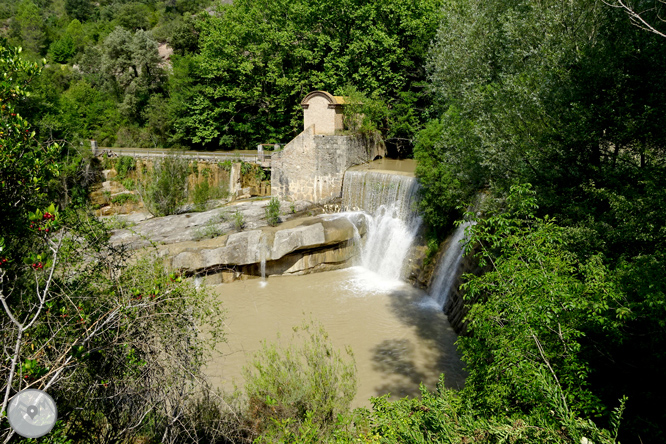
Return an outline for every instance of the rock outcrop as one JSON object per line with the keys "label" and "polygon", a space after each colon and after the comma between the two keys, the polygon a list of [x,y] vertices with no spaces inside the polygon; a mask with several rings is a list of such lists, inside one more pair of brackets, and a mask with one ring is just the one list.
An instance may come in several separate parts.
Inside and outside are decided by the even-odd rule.
{"label": "rock outcrop", "polygon": [[[256,229],[267,225],[265,218],[265,209],[269,200],[246,201],[228,205],[204,212],[187,213],[154,218],[148,214],[141,218],[138,224],[129,228],[114,230],[110,240],[112,244],[118,246],[122,245],[127,249],[133,250],[153,245],[161,245],[198,240],[204,238],[218,236],[236,231],[234,216],[237,213],[242,215],[246,231]],[[294,202],[292,211],[302,211],[310,205],[306,202]],[[282,202],[281,214],[289,214],[291,203]],[[132,215],[126,216],[118,216],[119,218],[130,220]]]}
{"label": "rock outcrop", "polygon": [[361,217],[355,219],[339,218],[323,215],[295,220],[278,227],[271,227],[236,233],[218,238],[206,244],[195,244],[173,245],[162,254],[170,258],[170,266],[187,274],[212,274],[223,271],[256,276],[260,275],[260,263],[265,260],[266,275],[293,274],[301,274],[338,268],[350,265],[350,261],[357,255],[359,246],[354,241],[366,232],[365,219]]}
{"label": "rock outcrop", "polygon": [[[295,217],[307,206],[308,202],[285,203],[289,208],[282,209],[282,213],[292,213],[281,218],[284,222],[276,227],[267,226],[265,216],[266,200],[237,203],[206,212],[192,213],[147,219],[135,218],[135,226],[114,230],[110,243],[131,250],[136,250],[152,245],[169,266],[187,275],[206,275],[209,283],[226,282],[239,278],[261,275],[260,264],[265,261],[265,275],[299,274],[336,269],[350,266],[359,252],[358,240],[366,233],[366,219],[360,214],[356,217],[341,217],[337,214]],[[242,214],[246,224],[244,231],[237,231],[232,216],[236,212]]]}

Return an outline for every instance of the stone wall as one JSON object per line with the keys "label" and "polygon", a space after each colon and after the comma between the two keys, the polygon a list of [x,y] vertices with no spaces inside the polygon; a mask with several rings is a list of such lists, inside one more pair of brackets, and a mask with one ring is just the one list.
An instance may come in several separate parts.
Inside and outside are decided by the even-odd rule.
{"label": "stone wall", "polygon": [[282,152],[274,154],[272,158],[271,177],[271,187],[272,195],[281,199],[309,201],[315,203],[325,203],[340,197],[342,192],[342,183],[345,171],[352,166],[369,162],[376,157],[385,155],[384,147],[370,146],[361,138],[348,135],[323,135],[315,134],[314,126],[310,126],[289,143]]}

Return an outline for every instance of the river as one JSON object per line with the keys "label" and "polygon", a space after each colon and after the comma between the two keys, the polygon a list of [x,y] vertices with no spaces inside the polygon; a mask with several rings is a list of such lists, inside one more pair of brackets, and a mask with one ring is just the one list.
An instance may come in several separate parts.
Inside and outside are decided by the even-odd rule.
{"label": "river", "polygon": [[234,382],[242,388],[241,370],[261,346],[261,340],[275,341],[279,332],[283,341],[289,340],[292,327],[300,325],[310,318],[323,324],[334,346],[342,351],[345,346],[350,346],[354,353],[357,367],[358,391],[351,407],[370,406],[369,397],[390,393],[395,398],[418,395],[421,382],[433,390],[441,372],[445,373],[447,387],[462,388],[465,374],[454,344],[456,337],[441,309],[424,292],[398,280],[386,279],[362,267],[353,267],[348,269],[300,276],[271,276],[266,282],[256,279],[235,282],[210,287],[221,300],[226,310],[226,324],[227,342],[220,347],[222,355],[215,358],[207,367],[206,372],[215,386],[232,390]]}

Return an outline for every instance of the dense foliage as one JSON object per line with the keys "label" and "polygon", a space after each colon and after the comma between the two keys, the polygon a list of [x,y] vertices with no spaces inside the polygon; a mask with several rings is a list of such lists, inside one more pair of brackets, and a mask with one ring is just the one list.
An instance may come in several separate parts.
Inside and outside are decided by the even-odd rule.
{"label": "dense foliage", "polygon": [[387,141],[400,150],[410,146],[410,140],[422,120],[417,108],[424,105],[419,83],[425,80],[424,60],[425,50],[439,22],[439,0],[369,2],[352,0],[342,1],[255,1],[241,0],[220,9],[218,15],[205,18],[200,24],[199,51],[195,56],[176,62],[176,69],[187,69],[194,80],[182,95],[181,110],[184,115],[175,122],[179,137],[191,143],[227,147],[252,145],[259,141],[287,141],[301,130],[300,100],[311,90],[321,89],[336,93],[350,85],[367,94],[382,98],[390,110],[383,124]]}
{"label": "dense foliage", "polygon": [[[472,203],[472,196],[484,187],[491,197],[485,202],[495,208],[472,230],[491,271],[467,283],[472,309],[468,317],[471,336],[460,341],[470,372],[466,393],[487,411],[532,411],[541,409],[539,385],[533,377],[533,361],[548,359],[572,409],[603,424],[616,401],[626,395],[629,400],[621,432],[622,442],[664,441],[666,411],[659,401],[666,396],[659,378],[665,369],[664,290],[664,179],[666,79],[666,38],[635,28],[622,10],[600,3],[583,1],[561,2],[451,0],[445,3],[442,22],[428,62],[431,89],[439,115],[419,135],[414,156],[421,161],[417,172],[424,186],[423,210],[432,227],[445,234],[459,205]],[[539,207],[512,217],[511,201],[503,202],[514,185],[531,183]],[[664,24],[656,19],[653,26],[662,30]]]}
{"label": "dense foliage", "polygon": [[29,58],[46,57],[50,65],[35,86],[35,93],[23,106],[24,112],[39,127],[38,138],[77,142],[95,138],[101,146],[178,147],[253,149],[258,143],[286,143],[301,130],[302,112],[298,104],[310,90],[321,89],[340,94],[352,88],[381,103],[382,110],[375,123],[392,153],[409,156],[415,134],[422,126],[429,100],[424,93],[426,50],[439,25],[441,0],[369,2],[350,0],[340,2],[314,0],[268,1],[244,0],[210,6],[211,1],[108,1],[68,0],[63,4],[55,0],[9,2],[0,12],[9,26],[6,36],[11,44],[23,46]]}
{"label": "dense foliage", "polygon": [[[137,436],[161,436],[163,442],[183,442],[185,430],[192,430],[199,419],[195,403],[210,393],[200,371],[208,353],[220,337],[221,312],[217,303],[175,274],[169,274],[156,258],[134,259],[129,266],[128,257],[108,244],[108,233],[100,222],[68,200],[47,204],[51,194],[66,190],[59,176],[67,176],[70,163],[57,144],[41,144],[36,140],[29,124],[14,108],[15,103],[25,99],[30,81],[39,74],[39,65],[23,61],[15,49],[0,46],[0,100],[2,112],[0,116],[0,183],[2,187],[0,249],[0,335],[3,345],[3,358],[0,367],[0,435],[6,443],[15,435],[6,422],[8,400],[17,392],[27,388],[47,389],[57,402],[59,419],[52,437],[59,442],[122,442]],[[205,339],[197,331],[205,321],[210,326]],[[182,403],[183,395],[191,401]]]}
{"label": "dense foliage", "polygon": [[[28,60],[47,59],[47,65],[42,76],[35,81],[32,96],[21,104],[22,113],[37,127],[37,137],[41,140],[65,140],[75,143],[93,138],[103,146],[113,145],[150,147],[166,145],[169,140],[167,128],[171,123],[167,78],[170,71],[167,45],[178,53],[197,45],[192,16],[210,5],[211,0],[128,1],[50,0],[9,0],[0,4],[0,40],[6,39],[9,46],[21,46]],[[158,44],[162,44],[162,56],[158,52]]]}

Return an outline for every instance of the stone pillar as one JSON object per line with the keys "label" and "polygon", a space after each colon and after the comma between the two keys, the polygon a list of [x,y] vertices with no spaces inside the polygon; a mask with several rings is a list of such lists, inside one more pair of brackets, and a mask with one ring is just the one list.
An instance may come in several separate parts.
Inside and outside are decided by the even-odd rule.
{"label": "stone pillar", "polygon": [[259,162],[264,162],[264,156],[263,145],[261,144],[257,145],[258,157]]}
{"label": "stone pillar", "polygon": [[229,193],[233,198],[239,190],[240,192],[241,186],[241,169],[242,163],[233,163],[231,169],[230,174]]}
{"label": "stone pillar", "polygon": [[91,139],[91,141],[90,139],[92,153],[93,157],[96,157],[98,154],[98,148],[97,143],[96,141]]}

